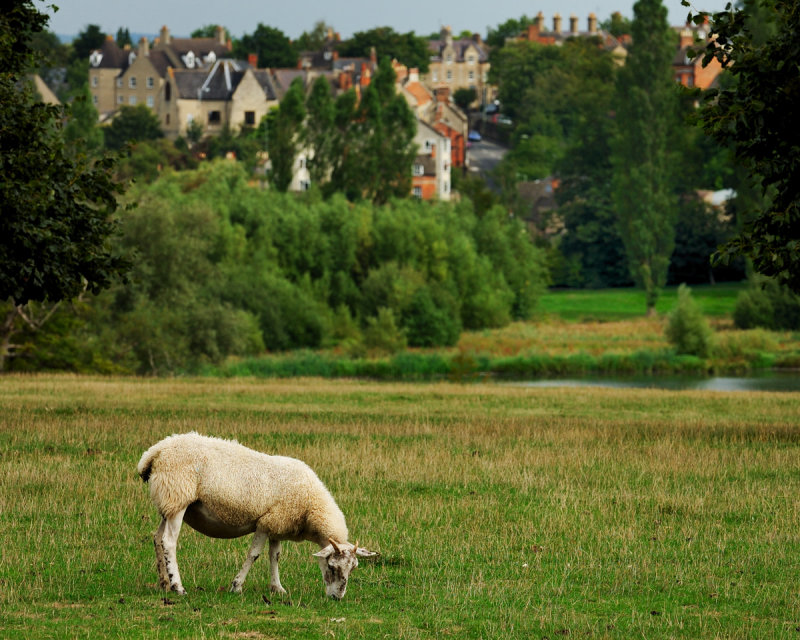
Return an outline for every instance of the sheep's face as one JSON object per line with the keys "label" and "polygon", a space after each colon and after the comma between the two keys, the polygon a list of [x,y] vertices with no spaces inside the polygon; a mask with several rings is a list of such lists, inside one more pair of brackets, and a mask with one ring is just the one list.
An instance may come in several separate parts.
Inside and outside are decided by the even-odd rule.
{"label": "sheep's face", "polygon": [[358,557],[370,557],[377,554],[347,543],[336,543],[332,541],[329,545],[313,555],[317,558],[325,585],[326,595],[334,599],[339,600],[343,598],[346,592],[348,579],[351,571],[358,566]]}

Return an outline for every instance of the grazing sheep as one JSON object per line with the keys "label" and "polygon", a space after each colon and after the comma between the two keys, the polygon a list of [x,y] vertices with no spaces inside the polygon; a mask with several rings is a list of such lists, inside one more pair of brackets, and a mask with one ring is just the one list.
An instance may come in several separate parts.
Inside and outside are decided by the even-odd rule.
{"label": "grazing sheep", "polygon": [[344,596],[350,571],[358,565],[357,556],[367,557],[378,555],[348,542],[348,531],[343,514],[322,482],[306,464],[297,459],[260,453],[233,441],[209,437],[193,432],[167,437],[145,451],[138,464],[138,473],[150,486],[151,497],[162,519],[154,537],[157,564],[161,587],[185,595],[175,557],[177,540],[183,520],[201,534],[217,538],[233,538],[255,533],[244,565],[233,580],[230,591],[240,592],[247,574],[269,539],[271,591],[285,593],[279,579],[278,565],[281,540],[313,541],[322,549],[313,554],[318,560],[328,596],[339,600]]}

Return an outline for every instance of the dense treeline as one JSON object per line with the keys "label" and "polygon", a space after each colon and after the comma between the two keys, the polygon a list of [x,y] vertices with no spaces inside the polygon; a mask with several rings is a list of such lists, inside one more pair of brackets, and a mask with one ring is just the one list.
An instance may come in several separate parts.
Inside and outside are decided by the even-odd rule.
{"label": "dense treeline", "polygon": [[[117,368],[146,374],[183,370],[204,362],[217,362],[226,356],[290,349],[339,346],[351,355],[392,351],[407,346],[454,345],[461,330],[501,326],[514,319],[529,318],[546,281],[542,252],[534,246],[524,225],[498,206],[477,217],[468,201],[456,205],[397,198],[380,207],[367,202],[352,203],[340,194],[325,200],[316,191],[301,196],[253,187],[244,168],[236,162],[207,163],[194,171],[168,172],[152,184],[133,188],[127,196],[139,205],[121,214],[122,248],[136,257],[129,284],[118,286],[89,302],[82,310],[81,339],[103,357],[69,363],[64,348],[48,357],[41,349],[35,362],[18,357],[11,368],[70,364],[69,368]],[[75,325],[54,323],[52,330],[74,335]]]}

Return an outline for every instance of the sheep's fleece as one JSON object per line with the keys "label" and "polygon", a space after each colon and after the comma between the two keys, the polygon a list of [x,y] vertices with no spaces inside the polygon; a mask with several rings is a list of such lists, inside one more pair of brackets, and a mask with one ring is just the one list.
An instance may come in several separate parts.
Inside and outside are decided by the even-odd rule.
{"label": "sheep's fleece", "polygon": [[298,459],[261,453],[233,441],[209,437],[193,432],[167,437],[146,450],[138,464],[138,473],[150,486],[150,495],[163,520],[154,536],[158,569],[162,587],[184,594],[176,561],[176,546],[181,524],[184,520],[199,532],[212,537],[229,538],[255,533],[248,557],[230,589],[239,592],[248,571],[269,540],[272,591],[285,592],[279,581],[278,566],[281,540],[309,540],[318,544],[322,550],[316,554],[329,597],[342,598],[350,571],[358,564],[356,556],[369,557],[375,554],[348,542],[348,531],[344,516],[329,492],[310,467]]}

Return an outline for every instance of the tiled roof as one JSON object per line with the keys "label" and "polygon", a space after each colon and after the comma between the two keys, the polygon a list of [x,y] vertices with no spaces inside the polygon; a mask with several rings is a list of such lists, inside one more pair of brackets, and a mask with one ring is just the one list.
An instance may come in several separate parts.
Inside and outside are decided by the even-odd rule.
{"label": "tiled roof", "polygon": [[[469,39],[452,40],[452,45],[455,52],[456,62],[463,62],[466,49],[470,46],[474,47],[478,52],[478,62],[482,63],[488,61],[488,53],[485,48],[474,41]],[[443,38],[436,40],[430,40],[428,43],[429,50],[437,56],[440,56],[447,43]]]}
{"label": "tiled roof", "polygon": [[[90,60],[91,68],[116,69],[126,69],[129,65],[129,58],[130,51],[123,50],[118,46],[113,38],[108,38],[103,43],[100,48],[94,51],[90,55]],[[99,64],[94,64],[94,59],[99,59]]]}

